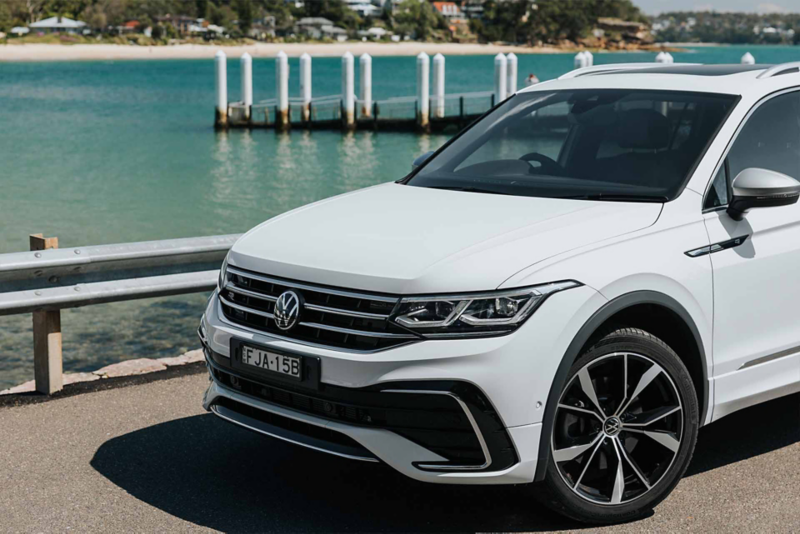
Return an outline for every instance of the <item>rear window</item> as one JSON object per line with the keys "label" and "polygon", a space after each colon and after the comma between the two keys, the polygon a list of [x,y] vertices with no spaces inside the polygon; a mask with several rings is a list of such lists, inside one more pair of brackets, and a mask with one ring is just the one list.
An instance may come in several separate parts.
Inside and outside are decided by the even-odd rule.
{"label": "rear window", "polygon": [[664,201],[674,199],[682,190],[689,176],[737,100],[734,96],[669,91],[621,90],[577,90],[527,93],[514,96],[456,139],[434,158],[426,163],[407,183],[413,186],[526,196],[602,200]]}

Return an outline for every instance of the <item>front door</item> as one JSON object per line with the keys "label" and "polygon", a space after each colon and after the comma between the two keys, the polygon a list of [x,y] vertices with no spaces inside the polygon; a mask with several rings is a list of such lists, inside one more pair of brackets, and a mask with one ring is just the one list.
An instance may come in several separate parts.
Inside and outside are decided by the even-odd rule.
{"label": "front door", "polygon": [[790,92],[767,99],[750,115],[734,142],[707,195],[705,219],[711,245],[710,251],[714,281],[714,331],[713,340],[715,395],[715,419],[740,408],[772,398],[800,390],[800,205],[750,210],[741,221],[734,221],[724,210],[730,197],[732,180],[744,169],[753,167],[773,170],[800,179],[800,92]]}

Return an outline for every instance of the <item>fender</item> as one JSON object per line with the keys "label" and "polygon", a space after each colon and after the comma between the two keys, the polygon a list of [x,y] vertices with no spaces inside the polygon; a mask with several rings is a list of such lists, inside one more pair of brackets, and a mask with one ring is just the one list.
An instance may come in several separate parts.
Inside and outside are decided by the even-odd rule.
{"label": "fender", "polygon": [[549,392],[544,416],[535,477],[533,481],[540,481],[544,479],[550,455],[550,439],[558,400],[565,385],[568,372],[580,354],[581,349],[602,324],[615,314],[634,305],[655,304],[665,307],[679,316],[690,329],[702,361],[702,369],[705,377],[702,383],[702,399],[700,399],[700,425],[705,421],[708,408],[708,383],[706,355],[700,334],[694,321],[690,315],[680,303],[671,297],[659,292],[642,290],[622,295],[610,301],[597,310],[581,328],[569,346],[558,368]]}

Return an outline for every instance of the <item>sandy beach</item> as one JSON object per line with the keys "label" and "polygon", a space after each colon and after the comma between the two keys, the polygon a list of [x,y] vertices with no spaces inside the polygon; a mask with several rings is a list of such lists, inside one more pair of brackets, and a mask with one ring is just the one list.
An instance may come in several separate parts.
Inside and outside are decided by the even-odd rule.
{"label": "sandy beach", "polygon": [[348,42],[327,44],[319,43],[259,43],[243,46],[222,46],[183,44],[179,45],[146,47],[133,45],[93,44],[60,45],[56,44],[12,44],[0,45],[0,61],[126,60],[145,59],[208,59],[213,57],[217,50],[222,50],[233,58],[247,52],[254,57],[274,57],[281,49],[291,57],[297,57],[306,52],[316,57],[340,56],[348,50],[355,55],[366,53],[375,56],[414,56],[423,51],[431,55],[438,53],[446,55],[490,55],[513,52],[517,54],[552,53],[567,52],[561,49],[546,47],[531,47],[473,44],[410,42],[397,43]]}

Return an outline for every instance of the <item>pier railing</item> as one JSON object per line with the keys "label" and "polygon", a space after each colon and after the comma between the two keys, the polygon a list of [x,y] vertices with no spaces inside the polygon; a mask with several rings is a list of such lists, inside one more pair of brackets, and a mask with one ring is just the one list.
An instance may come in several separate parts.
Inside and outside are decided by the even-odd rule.
{"label": "pier railing", "polygon": [[0,316],[33,313],[34,363],[36,390],[49,395],[62,389],[62,365],[60,309],[129,300],[211,291],[216,285],[221,262],[239,235],[227,235],[58,249],[58,238],[45,238],[39,234],[30,236],[31,252],[0,254]]}
{"label": "pier railing", "polygon": [[[367,101],[354,97],[354,121],[361,128],[379,129],[384,126],[390,129],[416,129],[419,110],[419,100],[413,96],[399,96],[381,100]],[[493,107],[496,99],[493,90],[445,95],[441,97],[431,97],[428,104],[430,125],[437,130],[452,125],[463,127]],[[290,98],[288,104],[288,125],[295,128],[318,129],[339,129],[343,127],[345,100],[341,95],[330,95],[305,102],[300,98]],[[276,128],[280,113],[277,99],[269,99],[247,105],[243,102],[228,103],[227,114],[227,128]],[[303,114],[307,106],[308,114]]]}

